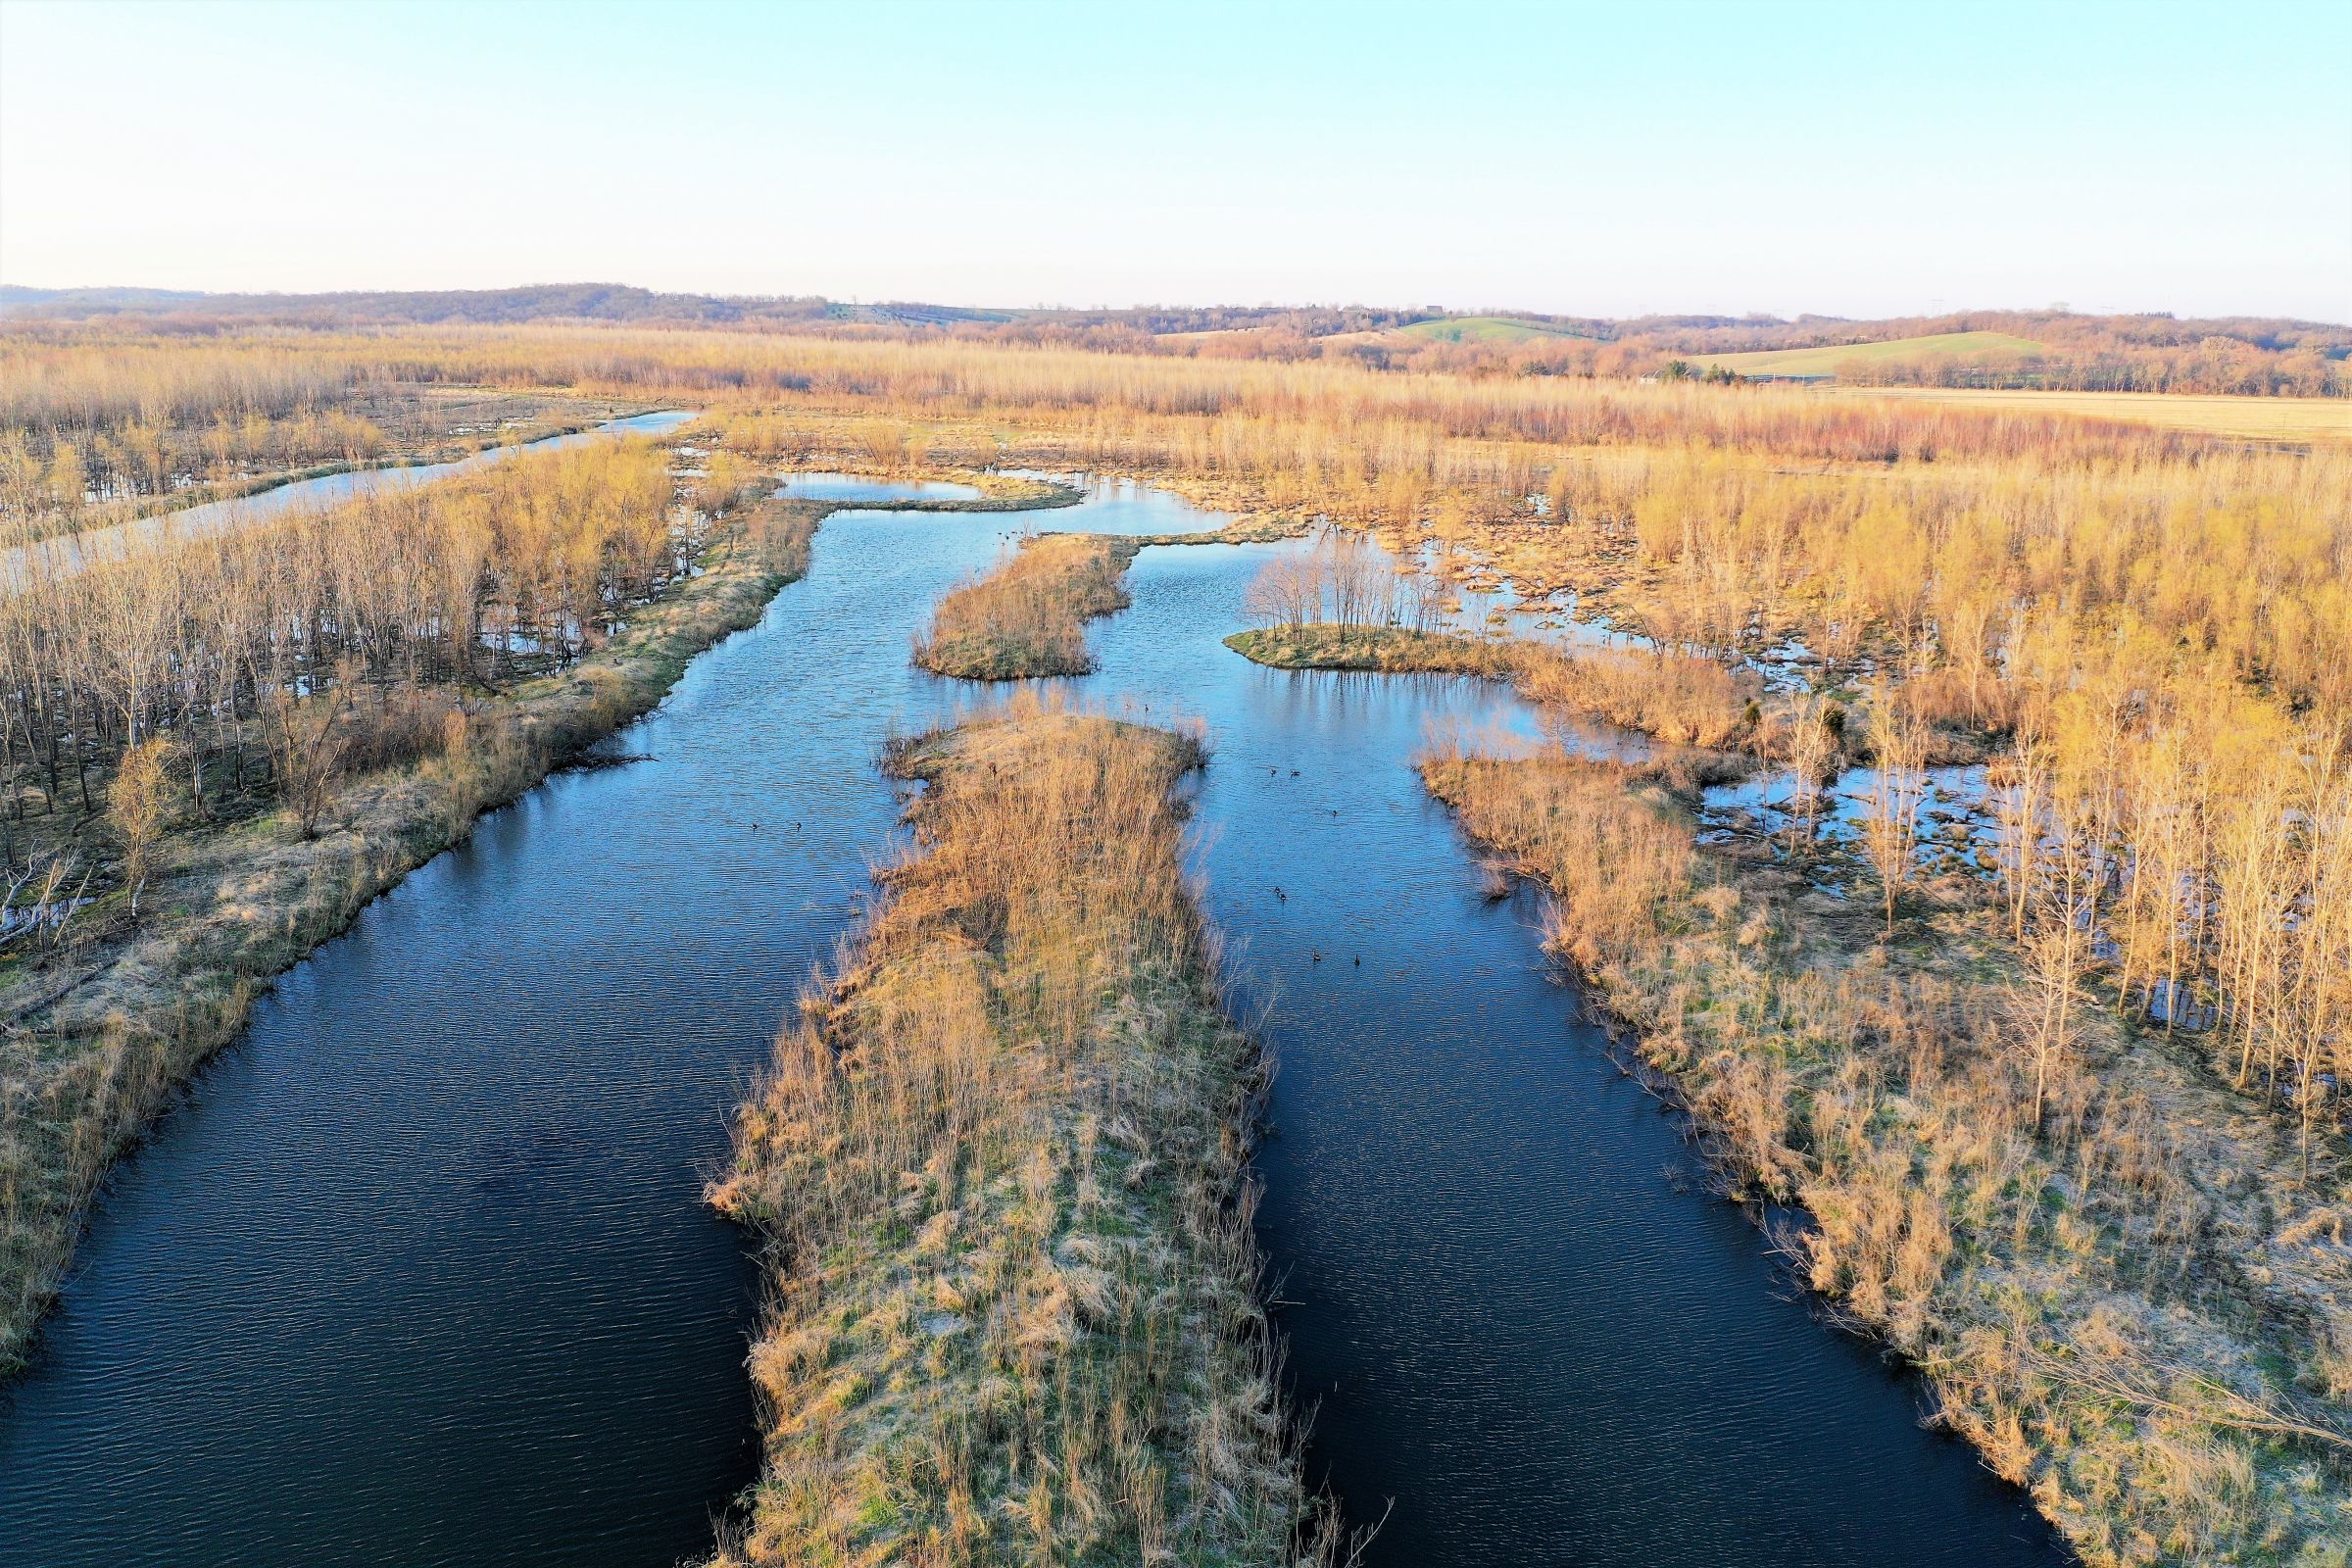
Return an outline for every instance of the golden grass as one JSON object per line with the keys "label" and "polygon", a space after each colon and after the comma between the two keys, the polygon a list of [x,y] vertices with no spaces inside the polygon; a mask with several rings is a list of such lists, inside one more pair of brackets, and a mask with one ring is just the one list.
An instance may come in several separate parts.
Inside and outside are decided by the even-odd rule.
{"label": "golden grass", "polygon": [[1242,1168],[1263,1073],[1252,1046],[1220,1013],[1211,944],[1184,883],[1178,778],[1201,759],[1189,738],[1026,703],[1004,715],[913,743],[897,763],[931,786],[910,810],[920,849],[880,875],[889,898],[779,1038],[773,1063],[740,1112],[733,1168],[711,1188],[712,1201],[762,1234],[771,1303],[751,1356],[766,1458],[742,1527],[723,1534],[722,1564],[1289,1564],[1328,1552],[1328,1527],[1306,1494],[1278,1393]]}
{"label": "golden grass", "polygon": [[1032,537],[997,568],[949,592],[936,607],[932,627],[915,642],[914,662],[936,673],[964,679],[995,680],[1086,674],[1093,666],[1085,642],[1085,622],[1124,609],[1129,601],[1119,579],[1139,547],[1134,540],[1096,534],[1047,534]]}
{"label": "golden grass", "polygon": [[1554,894],[1549,939],[1633,1033],[1642,1061],[1681,1090],[1730,1191],[1800,1203],[1811,1223],[1783,1238],[1805,1281],[1924,1368],[1941,1397],[1941,1418],[1978,1445],[1995,1471],[2025,1487],[2096,1567],[2340,1561],[2352,1535],[2352,1411],[2339,1385],[2304,1376],[2314,1343],[2342,1344],[2348,1321],[2341,1251],[2307,1240],[2342,1222],[2341,1188],[2293,1182],[2293,1143],[2266,1118],[2245,1115],[2195,1062],[2103,1014],[2088,1018],[2036,1129],[2034,1081],[2018,1013],[2031,984],[1982,901],[1946,887],[1908,942],[1873,946],[1870,906],[1826,899],[1787,874],[1697,853],[1681,808],[1642,771],[1556,757],[1505,760],[1443,749],[1424,760],[1424,780],[1485,847]]}
{"label": "golden grass", "polygon": [[1281,668],[1473,674],[1512,680],[1531,701],[1608,722],[1678,746],[1752,751],[1764,743],[1761,682],[1751,675],[1733,671],[1715,662],[1650,652],[1607,650],[1569,651],[1523,641],[1492,640],[1399,626],[1309,622],[1278,624],[1227,636],[1225,645],[1255,662]]}
{"label": "golden grass", "polygon": [[2004,412],[2059,415],[2259,441],[2352,443],[2352,399],[2234,396],[2122,392],[2086,392],[1910,387],[1846,388],[1841,395],[1889,398]]}

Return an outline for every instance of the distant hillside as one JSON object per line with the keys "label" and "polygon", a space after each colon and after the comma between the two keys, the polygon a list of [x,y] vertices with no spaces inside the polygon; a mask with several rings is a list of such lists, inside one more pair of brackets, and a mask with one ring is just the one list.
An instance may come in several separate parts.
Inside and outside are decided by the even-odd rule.
{"label": "distant hillside", "polygon": [[820,298],[732,298],[656,292],[624,285],[582,283],[483,290],[341,292],[313,294],[221,294],[128,288],[66,289],[0,287],[0,315],[65,319],[127,314],[272,319],[304,324],[367,323],[499,324],[557,319],[721,323],[823,319],[832,308]]}
{"label": "distant hillside", "polygon": [[2039,358],[2048,352],[2044,343],[2010,333],[1981,329],[1877,341],[1711,355],[1693,361],[1703,367],[1724,368],[1742,375],[1835,378],[1842,368],[1921,359]]}
{"label": "distant hillside", "polygon": [[[1580,330],[1560,322],[1532,318],[1496,316],[1467,316],[1419,320],[1398,329],[1403,335],[1444,342],[1513,343],[1555,337],[1592,338],[1604,335],[1589,328]],[[1605,328],[1608,323],[1589,323]]]}
{"label": "distant hillside", "polygon": [[0,288],[0,318],[16,323],[138,318],[198,328],[211,321],[255,321],[323,327],[350,324],[499,324],[561,321],[739,327],[852,335],[943,333],[1099,351],[1295,359],[1344,356],[1373,368],[1398,369],[1426,357],[1507,360],[1515,373],[1619,377],[1663,373],[1674,361],[1754,376],[1788,376],[1870,385],[2185,394],[2341,396],[2352,390],[2352,326],[2274,318],[2082,315],[2059,309],[1869,320],[1814,316],[1651,316],[1618,320],[1496,310],[1471,312],[1352,305],[987,309],[907,302],[855,303],[810,296],[714,296],[584,282],[484,290],[219,295],[144,287]]}
{"label": "distant hillside", "polygon": [[0,316],[21,313],[36,313],[76,316],[125,310],[172,310],[206,298],[201,293],[134,287],[86,287],[56,289],[0,284]]}

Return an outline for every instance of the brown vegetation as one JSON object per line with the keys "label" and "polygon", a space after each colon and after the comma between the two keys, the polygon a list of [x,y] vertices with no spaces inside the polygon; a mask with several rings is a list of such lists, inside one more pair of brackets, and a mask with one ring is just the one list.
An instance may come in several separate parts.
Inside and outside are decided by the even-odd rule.
{"label": "brown vegetation", "polygon": [[329,349],[275,335],[218,347],[109,329],[0,332],[0,542],[13,544],[164,510],[255,493],[280,483],[353,468],[450,461],[477,451],[584,428],[635,406],[521,391],[483,392],[405,381],[380,354],[358,340]]}
{"label": "brown vegetation", "polygon": [[[1757,1181],[1806,1200],[1830,1260],[1810,1272],[1882,1333],[1931,1358],[1960,1423],[2101,1562],[2325,1554],[2343,1479],[2321,1458],[2346,1390],[2343,1095],[2352,1050],[2352,447],[2276,448],[2119,419],[1781,387],[1587,378],[1578,344],[1434,345],[1397,360],[1272,344],[1140,350],[1132,335],[974,339],[561,327],[208,338],[206,377],[340,376],[364,361],[404,383],[712,407],[722,447],[766,462],[1030,466],[1140,475],[1283,529],[1314,519],[1384,540],[1455,581],[1509,582],[1533,608],[1603,619],[1646,651],[1495,655],[1544,703],[1787,766],[1799,786],[1790,832],[1747,850],[1845,894],[1656,880],[1664,937],[1578,957],[1635,977],[1624,1004]],[[603,526],[545,519],[510,548],[485,513],[436,560],[300,523],[257,559],[216,543],[174,567],[204,589],[174,597],[116,577],[42,585],[44,609],[0,607],[0,766],[16,787],[0,818],[14,891],[0,952],[53,953],[95,917],[76,888],[120,897],[119,871],[54,824],[98,814],[114,756],[156,733],[173,742],[197,819],[276,778],[298,805],[301,763],[267,763],[270,694],[344,702],[396,751],[432,731],[438,698],[577,660],[682,558],[607,505]],[[1259,651],[1470,660],[1437,632],[1445,593],[1338,539],[1254,606]],[[1955,883],[1913,858],[1925,822],[1908,782],[1937,760],[1991,758],[1979,880]],[[1856,863],[1815,843],[1820,786],[1873,752],[1884,764]],[[1538,862],[1573,913],[1560,935],[1626,929],[1646,872],[1576,897],[1565,850]],[[1611,833],[1643,864],[1660,830],[1592,806],[1565,845]],[[203,638],[178,630],[218,606],[236,612]]]}
{"label": "brown vegetation", "polygon": [[1094,666],[1085,642],[1085,622],[1124,609],[1129,601],[1120,579],[1140,546],[1132,539],[1094,534],[1043,534],[1026,538],[1009,558],[985,575],[966,581],[940,599],[930,630],[915,642],[914,662],[939,674],[975,681],[1085,674]]}
{"label": "brown vegetation", "polygon": [[262,983],[347,924],[367,901],[467,832],[476,812],[515,796],[579,748],[654,706],[695,653],[755,620],[777,587],[805,571],[811,533],[831,503],[748,503],[697,483],[696,506],[675,507],[664,454],[639,443],[522,458],[481,473],[35,578],[0,602],[0,753],[10,790],[0,820],[9,868],[0,915],[0,1371],[13,1366],[67,1262],[82,1208],[108,1165],[193,1064],[232,1036]]}
{"label": "brown vegetation", "polygon": [[1696,853],[1678,806],[1638,770],[1554,757],[1503,761],[1444,750],[1426,760],[1425,779],[1479,841],[1553,890],[1552,942],[1635,1033],[1641,1060],[1679,1087],[1734,1192],[1801,1203],[1810,1223],[1785,1240],[1803,1279],[1922,1366],[1942,1396],[1942,1416],[2037,1499],[2093,1564],[2328,1562],[2352,1533],[2352,1406],[2322,1347],[2344,1343],[2351,1258],[2333,1238],[2345,1208],[2339,1186],[2296,1183],[2293,1142],[2164,1047],[2076,997],[2068,957],[2013,951],[1981,905],[1943,907],[1896,947],[1869,943],[1870,921],[1777,871]]}
{"label": "brown vegetation", "polygon": [[1032,706],[906,747],[898,765],[930,785],[910,809],[920,848],[880,875],[889,897],[789,1028],[738,1120],[736,1159],[711,1199],[764,1235],[772,1301],[752,1355],[767,1453],[744,1528],[722,1540],[722,1563],[1288,1564],[1328,1554],[1328,1524],[1309,1500],[1280,1403],[1242,1168],[1262,1075],[1253,1048],[1219,1012],[1212,948],[1184,881],[1177,779],[1201,754],[1173,734]]}

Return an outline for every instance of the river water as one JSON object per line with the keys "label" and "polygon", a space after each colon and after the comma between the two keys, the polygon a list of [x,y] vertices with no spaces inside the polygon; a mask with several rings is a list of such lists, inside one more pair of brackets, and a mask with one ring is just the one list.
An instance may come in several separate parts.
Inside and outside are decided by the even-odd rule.
{"label": "river water", "polygon": [[[882,738],[988,696],[910,668],[907,646],[941,590],[995,558],[1015,528],[1185,531],[1219,521],[1156,492],[1106,483],[1082,507],[1018,516],[840,513],[823,525],[809,577],[782,592],[761,624],[699,659],[666,704],[605,748],[643,761],[560,775],[394,890],[284,980],[111,1187],[30,1369],[0,1408],[0,1564],[663,1565],[708,1549],[710,1514],[751,1477],[757,1457],[742,1359],[754,1309],[741,1239],[699,1203],[699,1175],[725,1155],[725,1115],[805,978],[852,919],[897,813],[872,759]],[[1300,1396],[1316,1408],[1311,1461],[1361,1523],[1387,1516],[1374,1564],[2052,1564],[2063,1560],[2042,1526],[1960,1446],[1920,1430],[1918,1387],[1807,1313],[1739,1211],[1687,1191],[1691,1156],[1673,1118],[1614,1070],[1538,949],[1534,895],[1483,901],[1472,856],[1407,765],[1432,726],[1534,727],[1506,693],[1473,681],[1269,672],[1220,647],[1259,564],[1295,544],[1147,549],[1130,570],[1134,607],[1095,629],[1101,669],[1075,690],[1145,717],[1205,719],[1215,756],[1199,787],[1200,857],[1245,1005],[1279,1054],[1261,1217]]]}
{"label": "river water", "polygon": [[612,437],[664,435],[697,416],[692,411],[667,410],[621,417],[581,431],[488,449],[449,463],[356,469],[283,484],[250,495],[177,510],[0,551],[0,585],[22,584],[29,562],[45,558],[49,569],[63,575],[144,548],[238,527],[299,510],[327,507],[368,492],[403,489],[501,464],[522,454],[558,450]]}

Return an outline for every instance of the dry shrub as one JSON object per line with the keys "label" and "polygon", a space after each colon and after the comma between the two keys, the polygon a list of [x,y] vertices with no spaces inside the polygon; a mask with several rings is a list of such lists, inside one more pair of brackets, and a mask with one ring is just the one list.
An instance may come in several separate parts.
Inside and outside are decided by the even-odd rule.
{"label": "dry shrub", "polygon": [[403,684],[358,702],[344,717],[343,761],[353,773],[407,766],[444,755],[454,733],[463,742],[466,722],[461,702],[448,689]]}

